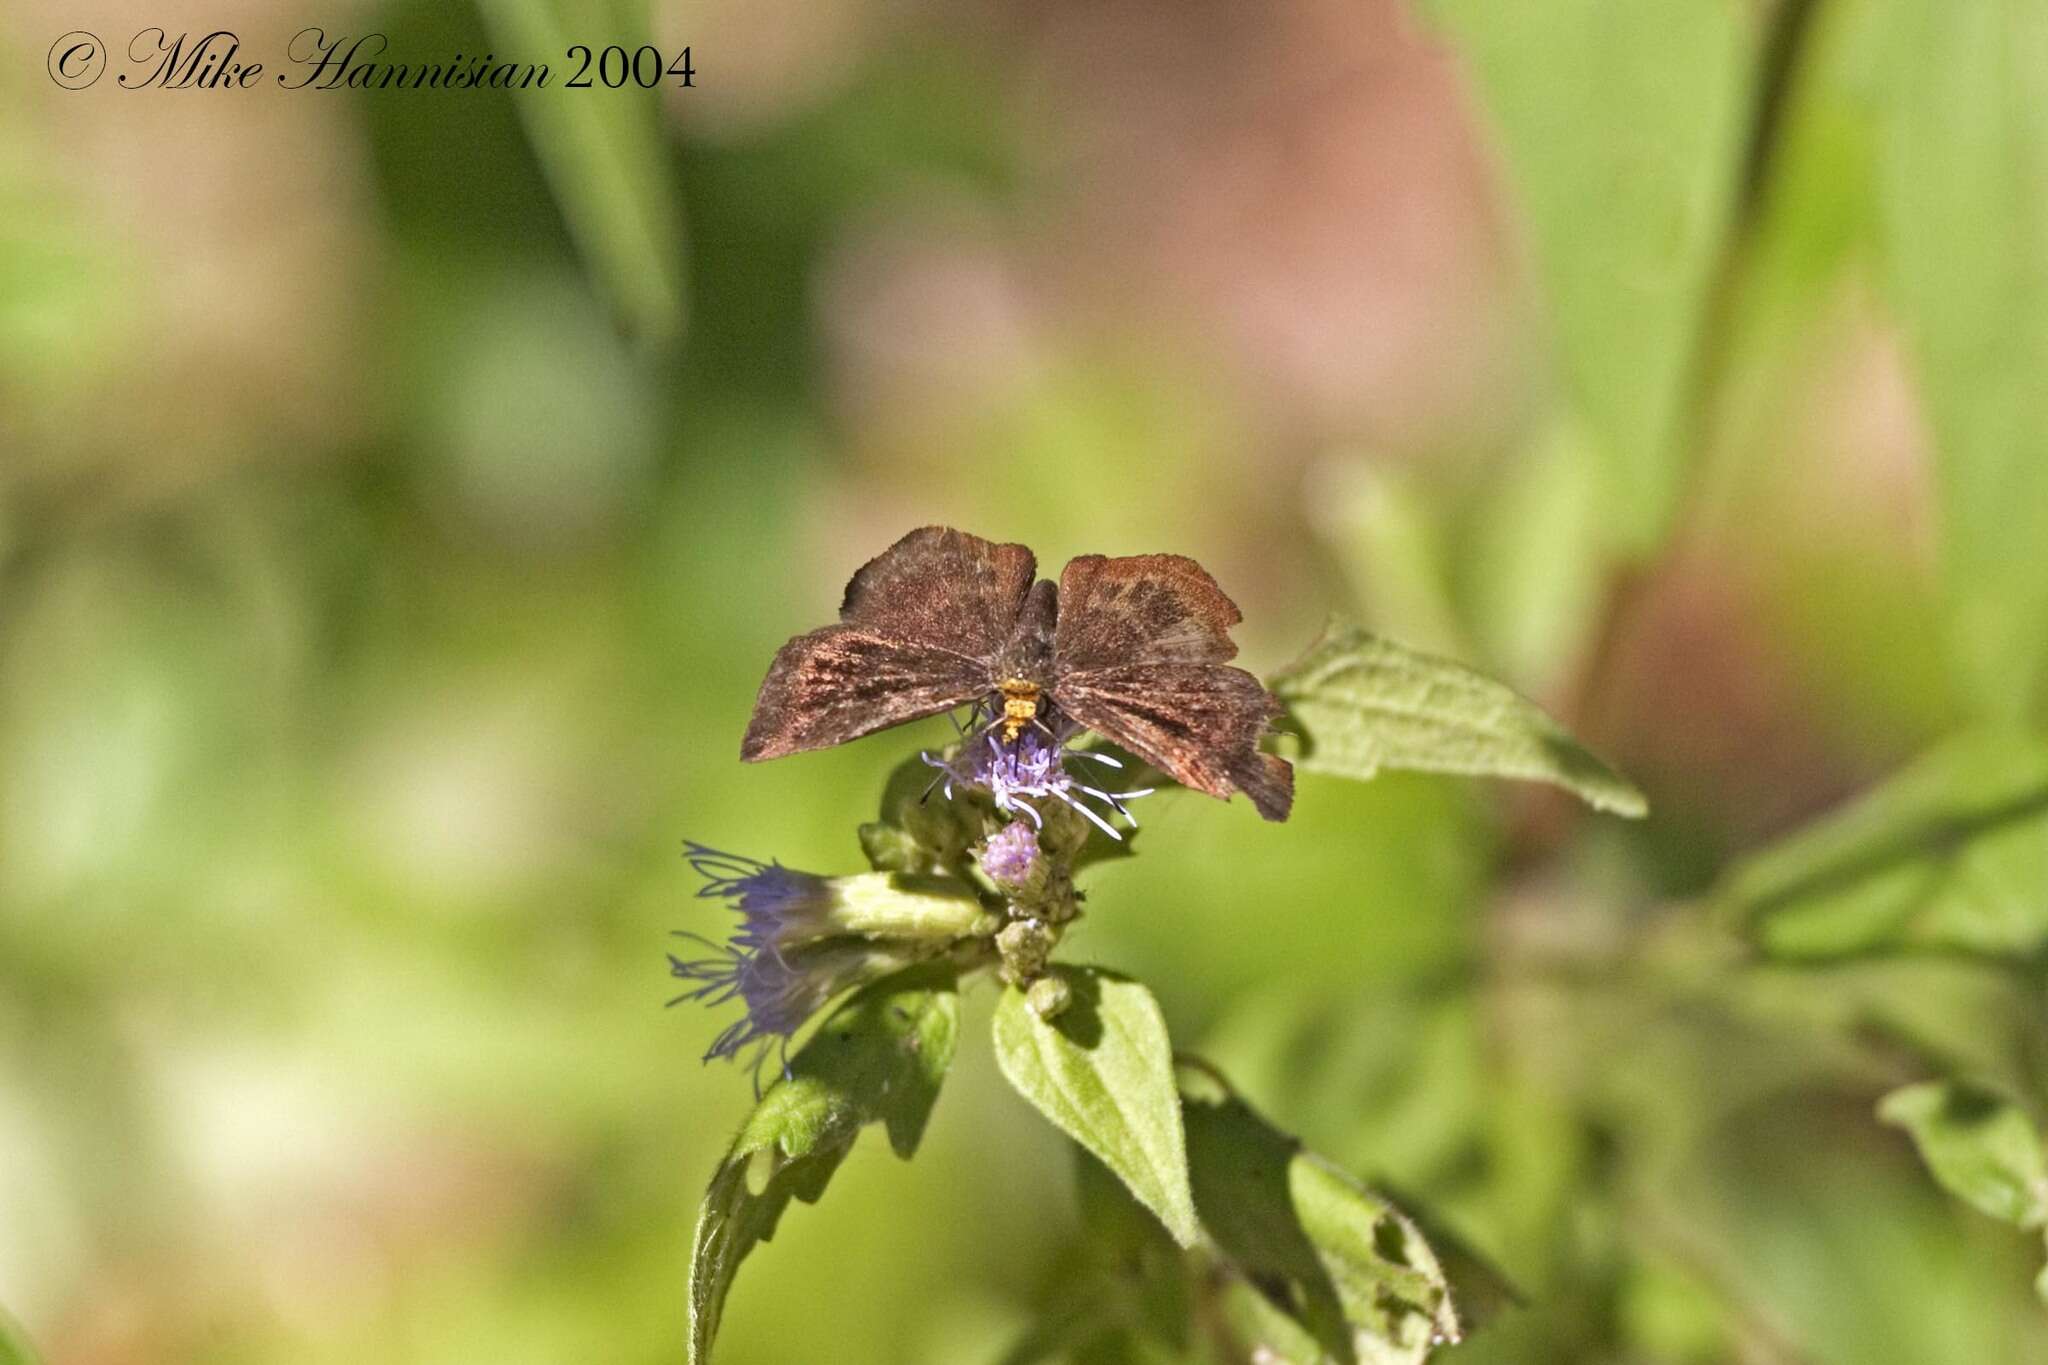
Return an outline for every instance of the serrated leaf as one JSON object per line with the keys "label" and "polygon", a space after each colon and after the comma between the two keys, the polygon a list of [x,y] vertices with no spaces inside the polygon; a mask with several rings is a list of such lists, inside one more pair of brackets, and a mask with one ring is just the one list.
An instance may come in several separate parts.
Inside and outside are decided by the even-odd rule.
{"label": "serrated leaf", "polygon": [[1443,1265],[1414,1221],[1271,1125],[1234,1096],[1215,1100],[1189,1097],[1185,1114],[1191,1175],[1201,1221],[1223,1256],[1271,1305],[1296,1322],[1327,1356],[1346,1365],[1420,1365],[1437,1347],[1463,1339],[1466,1329]]}
{"label": "serrated leaf", "polygon": [[694,1238],[689,1291],[690,1323],[689,1362],[707,1361],[736,1270],[755,1245],[771,1238],[791,1197],[814,1203],[866,1124],[882,1122],[894,1152],[907,1159],[915,1151],[957,1043],[958,1003],[953,974],[940,964],[901,971],[862,990],[833,1012],[790,1062],[787,1074],[771,1086],[743,1127],[707,1190]]}
{"label": "serrated leaf", "polygon": [[1961,1081],[1929,1081],[1892,1091],[1877,1108],[1881,1120],[1907,1130],[1936,1180],[1951,1193],[1993,1217],[2027,1229],[2048,1225],[2048,1153],[2044,1153],[2042,1135],[2028,1115],[2009,1099],[1988,1088]]}
{"label": "serrated leaf", "polygon": [[2032,0],[1902,0],[1879,10],[1888,29],[1882,88],[1871,102],[1879,117],[1884,282],[1897,315],[1931,428],[1953,659],[1980,712],[2003,721],[2038,713],[2048,661],[2048,559],[2039,550],[2048,533],[2048,322],[2048,12]]}
{"label": "serrated leaf", "polygon": [[1053,1123],[1102,1161],[1163,1224],[1181,1246],[1192,1245],[1199,1234],[1192,1200],[1170,1044],[1162,1016],[1149,991],[1134,981],[1096,968],[1056,966],[1050,972],[1068,983],[1072,1002],[1054,1020],[1043,1020],[1029,1008],[1023,992],[1007,989],[995,1009],[994,1036],[998,1064],[1011,1085]]}
{"label": "serrated leaf", "polygon": [[2048,949],[2048,744],[2029,736],[1981,732],[1952,740],[1845,808],[1738,866],[1724,896],[1740,928],[1764,951],[1785,959],[1818,959],[1912,950],[2031,956]]}
{"label": "serrated leaf", "polygon": [[1506,687],[1451,661],[1424,654],[1341,622],[1333,622],[1319,642],[1270,681],[1305,743],[1295,762],[1306,770],[1366,781],[1383,768],[1543,781],[1569,790],[1597,809],[1637,818],[1648,810],[1641,793],[1576,742],[1542,710]]}
{"label": "serrated leaf", "polygon": [[1429,0],[1425,8],[1437,18],[1469,71],[1497,142],[1549,309],[1564,383],[1593,441],[1602,474],[1600,524],[1624,553],[1652,551],[1668,526],[1683,481],[1681,416],[1702,313],[1733,200],[1753,60],[1750,17],[1740,4],[1694,0],[1547,0],[1537,4],[1495,0]]}

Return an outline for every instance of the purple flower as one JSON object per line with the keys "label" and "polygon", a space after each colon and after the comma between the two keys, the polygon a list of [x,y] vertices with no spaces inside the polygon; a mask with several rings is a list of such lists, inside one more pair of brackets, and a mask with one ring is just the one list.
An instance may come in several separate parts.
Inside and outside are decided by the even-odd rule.
{"label": "purple flower", "polygon": [[706,883],[696,894],[698,899],[727,899],[743,918],[732,939],[734,946],[750,952],[767,946],[782,949],[833,933],[829,917],[832,904],[831,879],[723,852],[692,842],[685,843],[685,857]]}
{"label": "purple flower", "polygon": [[738,998],[746,1013],[718,1035],[704,1059],[735,1058],[750,1049],[756,1070],[768,1047],[779,1040],[783,1047],[814,1013],[843,990],[926,957],[963,937],[990,931],[990,917],[971,887],[945,878],[902,879],[884,873],[828,878],[691,844],[685,846],[689,863],[706,881],[697,898],[726,900],[741,918],[728,943],[720,943],[695,932],[678,931],[676,936],[699,945],[706,954],[691,959],[669,955],[671,975],[694,984],[669,1002],[697,1001],[716,1006]]}
{"label": "purple flower", "polygon": [[716,1006],[739,998],[746,1013],[719,1033],[703,1059],[736,1058],[748,1051],[756,1072],[770,1045],[779,1041],[784,1048],[806,1020],[835,995],[870,974],[879,955],[888,966],[894,959],[858,942],[830,942],[833,898],[830,879],[688,843],[685,856],[705,881],[697,898],[727,900],[742,918],[727,944],[690,931],[677,931],[676,936],[700,945],[708,955],[687,959],[669,954],[671,976],[695,984],[668,1002],[671,1006],[689,1000]]}
{"label": "purple flower", "polygon": [[1104,819],[1080,800],[1084,796],[1098,799],[1135,828],[1137,822],[1124,803],[1151,793],[1152,788],[1116,793],[1080,782],[1067,768],[1068,762],[1094,762],[1115,770],[1123,765],[1117,760],[1098,751],[1068,747],[1068,742],[1083,731],[1048,704],[1042,708],[1039,718],[1018,730],[1013,739],[1004,737],[1008,725],[998,704],[984,703],[976,708],[958,751],[949,758],[928,752],[922,757],[939,771],[950,799],[954,784],[989,792],[997,809],[1007,814],[1022,813],[1036,826],[1042,826],[1042,816],[1028,798],[1053,798],[1073,808],[1114,840],[1123,837]]}
{"label": "purple flower", "polygon": [[836,994],[895,962],[891,955],[850,943],[827,943],[789,953],[769,948],[749,949],[718,943],[695,934],[680,931],[677,936],[699,943],[710,955],[689,961],[670,954],[671,976],[696,984],[669,1002],[699,1001],[715,1006],[737,998],[743,1000],[746,1013],[721,1031],[703,1057],[706,1062],[719,1058],[736,1059],[746,1051],[756,1072],[772,1044],[784,1047],[805,1022]]}

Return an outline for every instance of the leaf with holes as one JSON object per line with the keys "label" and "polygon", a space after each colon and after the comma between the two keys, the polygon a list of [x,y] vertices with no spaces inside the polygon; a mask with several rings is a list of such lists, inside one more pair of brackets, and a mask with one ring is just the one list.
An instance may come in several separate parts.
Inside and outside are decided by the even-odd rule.
{"label": "leaf with holes", "polygon": [[1998,1092],[1962,1081],[1933,1081],[1906,1086],[1887,1095],[1878,1107],[1880,1118],[1909,1132],[1935,1179],[1950,1192],[1988,1215],[2027,1229],[2048,1225],[2048,1159],[2039,1130],[2023,1110]]}
{"label": "leaf with holes", "polygon": [[[1316,1342],[1326,1356],[1347,1365],[1420,1365],[1439,1347],[1461,1340],[1473,1324],[1464,1318],[1464,1303],[1443,1262],[1414,1221],[1230,1096],[1215,1101],[1190,1096],[1185,1107],[1191,1177],[1202,1223],[1235,1273]],[[1511,1298],[1503,1284],[1473,1261],[1468,1291],[1475,1303]]]}

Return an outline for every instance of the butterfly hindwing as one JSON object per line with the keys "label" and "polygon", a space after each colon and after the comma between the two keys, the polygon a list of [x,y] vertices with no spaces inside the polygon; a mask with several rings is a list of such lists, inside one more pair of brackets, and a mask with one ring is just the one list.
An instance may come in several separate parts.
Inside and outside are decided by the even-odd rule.
{"label": "butterfly hindwing", "polygon": [[1070,717],[1131,750],[1186,786],[1223,799],[1241,789],[1267,820],[1284,820],[1292,806],[1293,780],[1291,765],[1257,747],[1270,721],[1279,711],[1277,702],[1251,673],[1221,664],[1155,663],[1107,667],[1061,676],[1056,699]]}
{"label": "butterfly hindwing", "polygon": [[929,526],[910,532],[857,571],[848,583],[841,610],[841,622],[890,637],[992,663],[1010,637],[1035,575],[1035,556],[1021,544],[998,544],[947,527]]}
{"label": "butterfly hindwing", "polygon": [[889,636],[860,626],[838,625],[793,638],[778,652],[762,685],[742,747],[742,759],[757,761],[834,745],[887,727],[936,714],[981,697],[990,685],[985,664],[948,650]]}

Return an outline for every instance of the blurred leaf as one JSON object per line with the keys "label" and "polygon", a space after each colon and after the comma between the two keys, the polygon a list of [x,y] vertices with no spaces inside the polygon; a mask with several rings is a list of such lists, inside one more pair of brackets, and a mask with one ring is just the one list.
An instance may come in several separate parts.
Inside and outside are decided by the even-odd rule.
{"label": "blurred leaf", "polygon": [[927,966],[903,972],[866,987],[834,1012],[789,1063],[788,1073],[771,1087],[741,1130],[706,1194],[695,1235],[690,1278],[690,1362],[708,1360],[734,1274],[755,1245],[771,1238],[791,1197],[814,1204],[864,1126],[881,1121],[897,1154],[907,1159],[916,1149],[957,1042],[958,1000],[951,971]]}
{"label": "blurred leaf", "polygon": [[1599,477],[1590,443],[1576,424],[1559,420],[1502,464],[1467,536],[1466,586],[1474,632],[1487,659],[1497,664],[1516,685],[1542,694],[1564,682],[1590,640],[1603,600],[1605,558],[1599,546]]}
{"label": "blurred leaf", "polygon": [[1815,959],[1914,949],[2032,956],[2048,944],[2048,743],[2040,738],[1979,732],[1952,740],[1855,802],[1737,867],[1728,884],[1727,898],[1746,935],[1774,957]]}
{"label": "blurred leaf", "polygon": [[2048,1224],[2048,1156],[2033,1121],[2013,1102],[1990,1089],[1959,1081],[1930,1081],[1907,1086],[1887,1094],[1878,1107],[1880,1119],[1908,1131],[1936,1180],[1950,1192],[1988,1215],[2027,1229]]}
{"label": "blurred leaf", "polygon": [[2003,720],[2039,707],[2048,634],[2048,458],[2048,194],[2048,11],[2032,0],[1991,0],[1969,5],[1910,0],[1882,10],[1892,29],[1885,85],[1881,188],[1887,282],[1920,377],[1933,431],[1955,653],[1980,709]]}
{"label": "blurred leaf", "polygon": [[1439,1345],[1458,1342],[1466,1332],[1447,1276],[1419,1228],[1396,1209],[1270,1125],[1234,1096],[1214,1101],[1190,1097],[1185,1105],[1189,1160],[1201,1222],[1236,1270],[1275,1306],[1300,1323],[1329,1356],[1340,1362],[1422,1362]]}
{"label": "blurred leaf", "polygon": [[1184,1359],[1193,1309],[1193,1289],[1187,1257],[1158,1221],[1100,1161],[1077,1144],[1071,1144],[1082,1233],[1073,1245],[1040,1318],[1001,1357],[1002,1365],[1028,1365],[1047,1360],[1117,1360],[1154,1358],[1147,1348],[1157,1346],[1160,1359]]}
{"label": "blurred leaf", "polygon": [[[670,341],[682,331],[683,293],[679,272],[684,258],[679,211],[661,130],[659,97],[636,86],[624,89],[568,89],[564,82],[575,74],[573,67],[555,70],[551,86],[513,92],[513,97],[570,231],[628,329],[638,340]],[[583,32],[592,16],[585,7],[570,21],[559,0],[479,0],[486,24],[506,51],[559,54],[578,41],[635,45],[626,10],[613,10],[599,34]]]}
{"label": "blurred leaf", "polygon": [[26,1335],[15,1321],[4,1310],[0,1310],[0,1365],[37,1365],[39,1358],[27,1340]]}
{"label": "blurred leaf", "polygon": [[1239,1091],[1288,1116],[1295,1132],[1340,1164],[1368,1163],[1377,1175],[1415,1187],[1432,1188],[1469,1156],[1470,1144],[1488,1108],[1503,1103],[1502,1087],[1488,1067],[1483,1026],[1471,995],[1464,990],[1394,984],[1329,997],[1288,982],[1239,998],[1202,1042],[1201,1053],[1225,1070]]}
{"label": "blurred leaf", "polygon": [[1648,810],[1641,793],[1580,746],[1541,710],[1506,687],[1463,667],[1333,621],[1321,641],[1270,681],[1307,743],[1296,762],[1306,770],[1366,780],[1383,768],[1504,777],[1553,783],[1575,793],[1595,808],[1635,818]]}
{"label": "blurred leaf", "polygon": [[1043,1020],[1029,1008],[1022,991],[1005,990],[994,1015],[994,1038],[999,1067],[1012,1086],[1063,1131],[1104,1162],[1161,1221],[1181,1246],[1192,1245],[1199,1233],[1189,1188],[1180,1110],[1173,1079],[1171,1048],[1158,1005],[1143,985],[1096,968],[1058,966],[1051,973],[1069,983],[1072,1003],[1054,1019]]}
{"label": "blurred leaf", "polygon": [[1442,509],[1432,501],[1424,481],[1411,472],[1356,456],[1330,460],[1320,471],[1308,499],[1308,512],[1343,567],[1363,615],[1377,626],[1419,643],[1425,649],[1451,654],[1470,652],[1449,588],[1449,555]]}
{"label": "blurred leaf", "polygon": [[1748,17],[1742,5],[1714,0],[1556,0],[1541,4],[1506,4],[1493,0],[1430,0],[1429,7],[1465,58],[1506,163],[1506,174],[1528,224],[1536,269],[1545,290],[1568,390],[1598,449],[1603,475],[1602,521],[1624,553],[1647,554],[1664,534],[1681,484],[1681,416],[1687,373],[1736,178],[1751,60]]}
{"label": "blurred leaf", "polygon": [[1247,1281],[1232,1276],[1216,1294],[1215,1314],[1238,1348],[1232,1360],[1254,1360],[1264,1365],[1322,1365],[1328,1358],[1314,1337],[1294,1318],[1273,1303]]}
{"label": "blurred leaf", "polygon": [[1100,1280],[1112,1289],[1110,1300],[1119,1307],[1122,1324],[1166,1345],[1185,1349],[1192,1310],[1192,1289],[1186,1256],[1160,1223],[1098,1159],[1077,1144],[1075,1151],[1076,1190],[1085,1242],[1084,1252]]}

